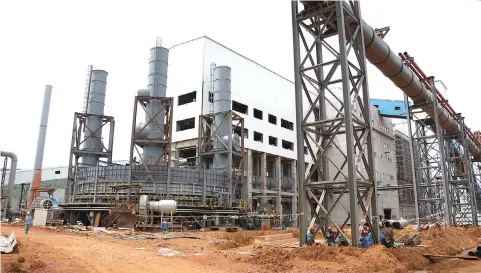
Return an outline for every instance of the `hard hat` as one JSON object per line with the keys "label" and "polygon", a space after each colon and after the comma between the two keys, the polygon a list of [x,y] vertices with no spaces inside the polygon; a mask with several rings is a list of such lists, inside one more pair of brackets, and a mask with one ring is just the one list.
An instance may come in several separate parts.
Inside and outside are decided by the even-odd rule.
{"label": "hard hat", "polygon": [[31,213],[29,212],[25,213],[28,215]]}
{"label": "hard hat", "polygon": [[316,227],[312,226],[314,227],[309,228],[310,231],[315,231],[316,229]]}
{"label": "hard hat", "polygon": [[329,225],[327,229],[329,230],[332,230],[332,227],[330,226]]}

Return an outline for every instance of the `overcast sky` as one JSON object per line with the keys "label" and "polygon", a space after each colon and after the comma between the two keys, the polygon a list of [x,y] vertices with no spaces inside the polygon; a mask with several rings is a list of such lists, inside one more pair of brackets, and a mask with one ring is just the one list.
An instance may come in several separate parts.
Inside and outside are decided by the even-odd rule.
{"label": "overcast sky", "polygon": [[[288,78],[293,80],[293,65],[290,2],[285,1],[57,1],[1,1],[0,8],[1,41],[0,46],[0,150],[15,152],[19,158],[18,166],[23,169],[33,169],[44,88],[46,84],[53,85],[53,91],[43,167],[54,167],[68,164],[71,131],[74,111],[81,111],[87,68],[89,64],[109,72],[105,113],[116,118],[114,160],[128,159],[133,98],[139,88],[146,88],[147,82],[149,49],[155,44],[155,37],[161,36],[166,47],[200,36],[206,35]],[[479,87],[481,52],[477,43],[480,31],[481,2],[473,0],[451,1],[383,1],[366,0],[362,2],[363,19],[373,27],[391,26],[391,31],[385,39],[395,52],[408,51],[428,75],[433,75],[444,82],[448,88],[449,100],[455,109],[466,115],[467,125],[474,130],[481,129],[479,114],[481,95]],[[402,99],[402,93],[371,64],[368,68],[371,98]]]}

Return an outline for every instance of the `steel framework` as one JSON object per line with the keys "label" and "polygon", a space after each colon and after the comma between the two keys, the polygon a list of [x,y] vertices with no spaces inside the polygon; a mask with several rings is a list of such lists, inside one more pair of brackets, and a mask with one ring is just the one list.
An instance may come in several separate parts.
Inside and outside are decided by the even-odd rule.
{"label": "steel framework", "polygon": [[[72,135],[69,162],[69,171],[67,180],[66,199],[66,203],[70,202],[70,198],[73,193],[73,191],[77,178],[78,169],[85,165],[79,162],[83,155],[92,154],[99,155],[99,158],[105,158],[107,163],[112,163],[113,142],[114,138],[115,121],[113,116],[109,116],[75,112],[74,115]],[[107,125],[109,126],[109,131],[108,146],[105,146],[103,139],[99,140],[102,145],[102,151],[96,151],[86,150],[81,148],[82,144],[86,142],[90,138],[96,138],[96,131],[93,131],[86,125],[86,121],[89,116],[96,116],[102,119],[102,125],[96,130],[100,130]]]}
{"label": "steel framework", "polygon": [[[228,154],[228,167],[226,171],[228,191],[227,196],[227,206],[232,207],[234,200],[240,200],[244,177],[243,178],[244,166],[244,118],[230,110],[225,112],[213,113],[199,116],[198,155],[199,165],[205,165],[206,159],[211,158],[216,154]],[[228,123],[228,128],[232,128],[227,141],[217,134],[218,131],[224,123]],[[215,149],[213,145],[214,139],[221,144],[221,148]],[[203,205],[205,198],[206,182],[204,179],[203,196]],[[214,118],[221,116],[219,125],[214,123]],[[233,138],[237,134],[239,139]]]}
{"label": "steel framework", "polygon": [[[130,153],[129,164],[130,168],[129,183],[132,183],[132,177],[137,173],[147,174],[144,182],[151,182],[153,185],[153,194],[155,195],[157,191],[156,185],[159,181],[155,181],[154,176],[155,168],[159,166],[167,167],[167,186],[166,191],[167,199],[170,195],[171,169],[171,160],[172,128],[173,106],[173,98],[169,97],[136,96],[134,103]],[[162,153],[160,153],[154,162],[144,162],[144,157],[139,149],[148,144],[162,145]],[[139,105],[142,108],[144,113],[149,120],[137,130],[137,120]],[[161,107],[156,111],[150,114],[147,108],[147,104],[152,101],[160,102]],[[141,137],[142,133],[147,133],[150,128],[154,128],[158,130],[158,134],[156,138],[150,138]],[[158,124],[157,117],[162,115],[164,113],[164,127]],[[137,155],[141,161],[137,161]],[[134,167],[137,165],[139,168]]]}
{"label": "steel framework", "polygon": [[[319,224],[315,231],[323,230],[331,222],[341,232],[350,219],[352,244],[357,247],[359,235],[359,220],[368,222],[377,240],[379,233],[378,223],[373,224],[368,214],[370,209],[377,215],[377,194],[374,176],[374,162],[372,144],[371,123],[365,53],[359,1],[322,1],[304,2],[304,10],[298,12],[298,1],[292,1],[292,19],[294,50],[297,138],[297,178],[299,182],[300,214],[300,245],[305,244],[306,222],[305,204],[308,199],[311,213]],[[346,192],[349,192],[349,209],[346,220],[339,227],[330,217],[331,213]],[[313,161],[305,168],[304,142],[308,148]],[[333,93],[332,88],[341,84],[342,94]],[[326,112],[329,107],[334,109],[334,115],[330,118]],[[334,155],[343,158],[339,164],[339,160],[333,160]],[[360,220],[358,213],[359,208],[363,212]],[[303,100],[308,102],[303,111]],[[341,145],[336,142],[345,140],[345,144]],[[329,168],[335,172],[330,175]]]}

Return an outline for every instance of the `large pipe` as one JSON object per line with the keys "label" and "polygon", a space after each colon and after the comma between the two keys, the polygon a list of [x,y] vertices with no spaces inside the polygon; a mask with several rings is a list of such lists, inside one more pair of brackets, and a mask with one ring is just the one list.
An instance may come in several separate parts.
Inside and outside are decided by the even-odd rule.
{"label": "large pipe", "polygon": [[108,72],[101,70],[93,70],[91,73],[89,94],[87,114],[92,114],[86,118],[85,142],[84,143],[83,150],[95,153],[84,154],[82,158],[82,163],[93,166],[96,166],[100,156],[94,152],[100,152],[104,149],[101,141],[102,135],[102,128],[103,122],[101,117],[104,113],[106,90]]}
{"label": "large pipe", "polygon": [[52,91],[52,86],[46,84],[45,89],[44,96],[39,129],[37,144],[37,148],[34,166],[34,171],[32,179],[32,183],[30,184],[29,199],[29,204],[31,204],[34,199],[40,195],[36,191],[34,194],[33,190],[40,187],[41,185],[43,160],[45,144],[47,129],[49,113],[50,104]]}
{"label": "large pipe", "polygon": [[[155,97],[166,97],[168,61],[169,50],[157,44],[157,46],[150,49],[148,85],[149,95]],[[146,106],[145,123],[147,123],[160,111],[152,123],[146,128],[150,134],[146,137],[153,140],[162,138],[162,134],[165,127],[164,123],[165,117],[165,103],[151,99]],[[143,146],[143,159],[145,163],[149,163],[151,164],[158,163],[158,159],[161,154],[163,154],[163,144],[150,143]],[[160,127],[163,130],[159,130]]]}
{"label": "large pipe", "polygon": [[[222,150],[224,147],[224,143],[228,145],[228,136],[232,133],[229,124],[222,113],[229,111],[231,108],[231,68],[227,66],[219,66],[214,69],[214,83],[213,104],[215,117],[214,118],[215,130],[217,129],[216,137],[213,140],[214,150]],[[213,167],[221,169],[227,168],[229,163],[229,158],[227,153],[214,153]]]}
{"label": "large pipe", "polygon": [[[376,34],[374,29],[363,20],[361,21],[363,30],[366,58],[375,66],[398,87],[413,100],[414,104],[420,104],[427,103],[420,108],[431,117],[434,118],[435,113],[432,105],[428,105],[434,101],[434,99],[430,91],[426,89],[421,82],[408,67],[387,44],[381,37]],[[440,105],[437,111],[438,119],[441,127],[448,132],[460,132],[459,126],[444,105]],[[470,151],[473,156],[477,157],[481,156],[481,151],[471,137],[468,140],[468,146]],[[322,1],[301,1],[307,9],[323,3]],[[344,7],[348,10],[353,13],[352,9],[348,3],[343,1]],[[345,24],[353,28],[358,24],[354,22],[351,24]],[[348,33],[354,33],[352,28]]]}
{"label": "large pipe", "polygon": [[7,157],[9,157],[11,160],[10,166],[9,177],[7,188],[7,200],[6,209],[4,209],[4,213],[3,217],[7,217],[7,211],[11,210],[12,202],[12,193],[16,176],[17,163],[18,159],[16,155],[16,154],[9,152],[4,151],[0,151],[0,156]]}

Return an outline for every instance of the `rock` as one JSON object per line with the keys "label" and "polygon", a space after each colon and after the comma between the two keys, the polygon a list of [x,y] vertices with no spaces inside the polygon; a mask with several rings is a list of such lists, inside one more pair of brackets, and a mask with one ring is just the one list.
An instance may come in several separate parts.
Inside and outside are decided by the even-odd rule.
{"label": "rock", "polygon": [[22,263],[25,262],[25,258],[23,256],[19,256],[17,260],[18,263]]}

